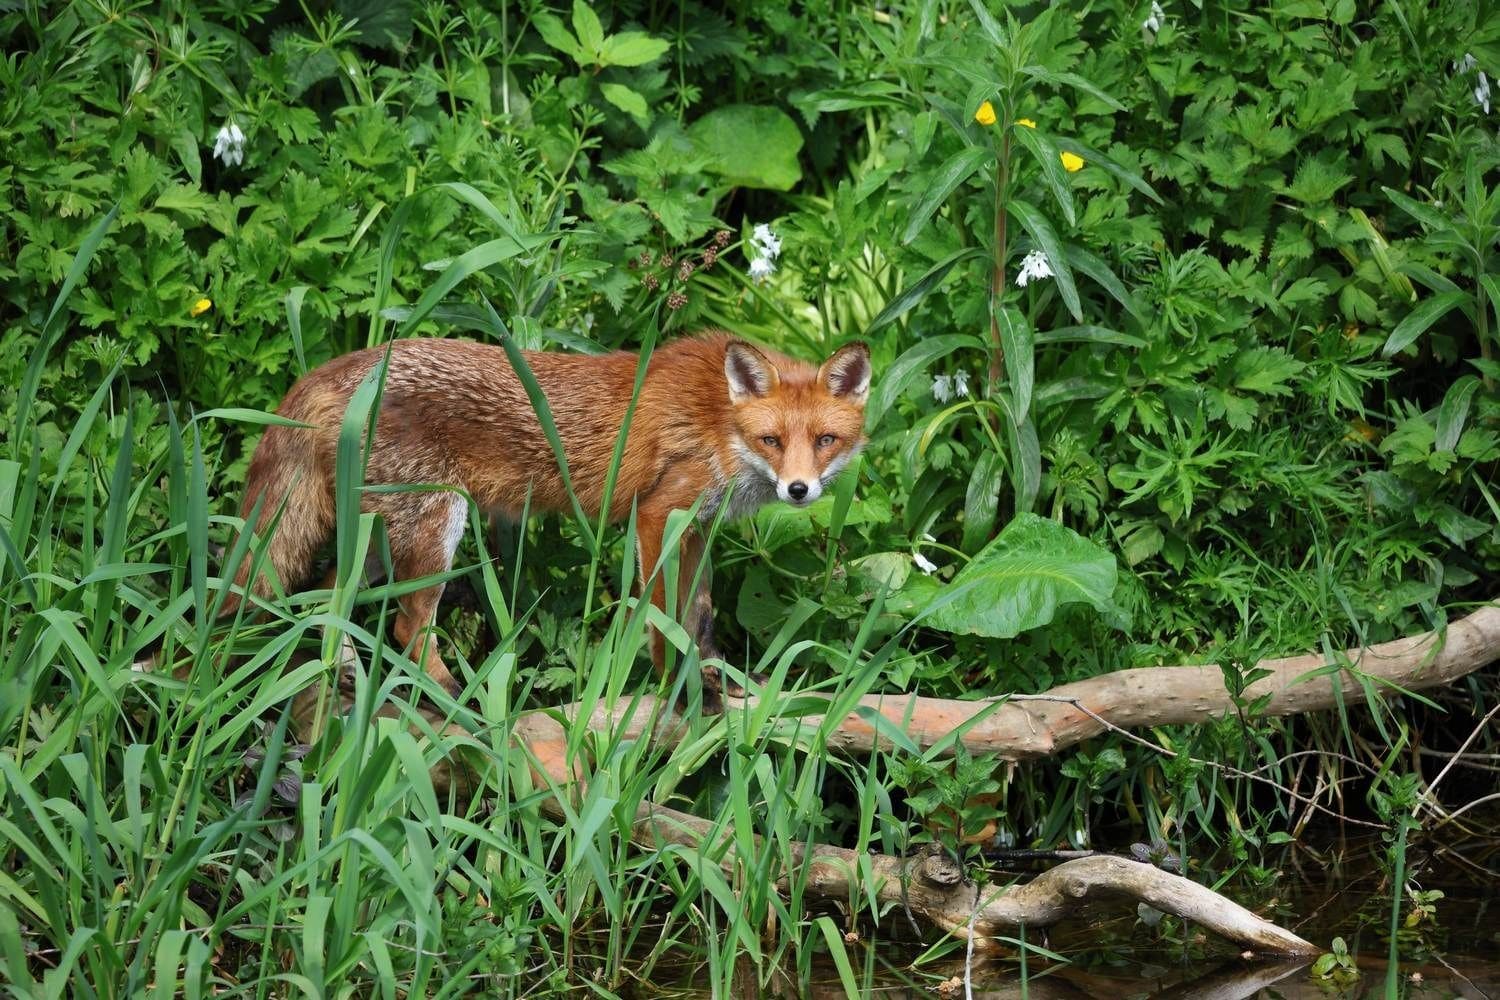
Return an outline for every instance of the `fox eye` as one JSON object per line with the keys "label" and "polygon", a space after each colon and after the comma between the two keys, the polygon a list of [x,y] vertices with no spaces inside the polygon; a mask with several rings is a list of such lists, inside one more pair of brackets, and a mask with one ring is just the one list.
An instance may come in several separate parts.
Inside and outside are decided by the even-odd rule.
{"label": "fox eye", "polygon": [[836,435],[832,434],[824,434],[818,437],[816,444],[818,448],[822,448],[829,447],[836,443],[838,439]]}
{"label": "fox eye", "polygon": [[762,443],[768,447],[775,448],[779,448],[781,443],[778,437],[770,435],[768,435],[761,438]]}

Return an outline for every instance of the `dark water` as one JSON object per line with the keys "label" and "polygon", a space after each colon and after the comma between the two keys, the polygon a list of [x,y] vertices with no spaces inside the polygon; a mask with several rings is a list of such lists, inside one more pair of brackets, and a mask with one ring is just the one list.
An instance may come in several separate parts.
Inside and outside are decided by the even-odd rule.
{"label": "dark water", "polygon": [[[1065,959],[1064,963],[1030,956],[1024,982],[1015,950],[998,959],[965,967],[965,956],[957,947],[948,956],[918,960],[923,951],[913,944],[873,940],[850,950],[857,967],[871,948],[882,970],[868,997],[943,997],[932,988],[945,979],[966,980],[972,997],[1077,1000],[1308,998],[1349,1000],[1386,997],[1392,890],[1379,837],[1339,838],[1325,836],[1286,846],[1267,871],[1241,870],[1220,891],[1326,950],[1340,936],[1358,973],[1332,979],[1313,976],[1309,963],[1269,964],[1242,961],[1233,946],[1169,918],[1151,927],[1132,901],[1104,904],[1084,918],[1028,934],[1027,940]],[[1470,825],[1468,833],[1417,841],[1408,851],[1409,882],[1422,892],[1441,891],[1442,897],[1430,899],[1431,914],[1398,932],[1400,961],[1393,995],[1412,1000],[1500,1000],[1500,826],[1495,815]],[[742,996],[843,997],[836,972],[821,966],[808,987],[786,980],[767,989],[755,987],[751,969]],[[640,996],[700,996],[689,968],[678,966],[675,984],[640,990]],[[1408,899],[1402,909],[1403,921],[1412,908]],[[962,985],[951,996],[965,997]]]}

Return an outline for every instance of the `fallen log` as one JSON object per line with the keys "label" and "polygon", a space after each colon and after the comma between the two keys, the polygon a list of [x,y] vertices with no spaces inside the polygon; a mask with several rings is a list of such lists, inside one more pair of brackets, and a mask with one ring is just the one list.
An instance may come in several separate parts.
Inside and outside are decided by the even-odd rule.
{"label": "fallen log", "polygon": [[[1123,857],[1094,857],[1065,862],[1024,885],[980,890],[946,855],[922,854],[912,857],[868,856],[880,900],[899,900],[932,925],[959,936],[991,941],[1002,929],[1055,923],[1098,896],[1123,895],[1192,921],[1265,956],[1315,954],[1314,946],[1190,880]],[[1131,668],[1062,686],[1041,695],[962,701],[903,694],[866,696],[859,701],[866,713],[878,713],[922,749],[930,748],[964,726],[961,742],[971,754],[993,753],[1011,761],[1045,757],[1110,729],[1203,722],[1235,708],[1217,665]],[[1365,701],[1368,691],[1423,689],[1448,684],[1500,658],[1500,607],[1491,603],[1444,629],[1325,657],[1313,654],[1265,660],[1256,666],[1270,673],[1246,689],[1245,701],[1269,694],[1265,715],[1287,715]],[[598,704],[584,717],[577,705],[521,714],[512,727],[511,742],[529,755],[536,780],[560,796],[572,795],[588,777],[568,755],[568,731],[577,724],[620,738],[671,742],[687,733],[686,722],[662,699],[643,695],[622,703]],[[727,844],[711,843],[709,821],[647,803],[633,820],[632,839],[648,848],[672,841],[706,852],[732,871],[736,862]],[[850,899],[856,853],[826,845],[798,845],[793,864],[807,866],[806,891],[838,900]],[[892,744],[864,714],[852,713],[826,729],[826,748],[855,755]],[[304,731],[308,720],[326,717],[315,693],[303,692],[293,709],[308,741],[317,734]],[[470,787],[473,776],[439,762],[433,773],[437,786]],[[418,708],[438,732],[464,732],[428,708]],[[760,695],[725,699],[728,713],[757,707]],[[549,799],[546,808],[555,819],[566,815],[559,799]],[[826,719],[802,716],[804,731],[816,730]]]}

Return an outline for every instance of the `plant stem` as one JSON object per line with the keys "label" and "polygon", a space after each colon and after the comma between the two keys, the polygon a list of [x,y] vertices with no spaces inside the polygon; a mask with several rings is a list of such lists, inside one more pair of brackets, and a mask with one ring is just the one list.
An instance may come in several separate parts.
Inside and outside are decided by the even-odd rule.
{"label": "plant stem", "polygon": [[[1004,130],[997,162],[994,226],[994,257],[990,294],[990,319],[991,351],[989,375],[989,390],[992,396],[998,388],[1004,357],[997,317],[997,313],[1005,285],[1005,263],[1007,255],[1007,221],[1006,204],[1008,199],[1010,138],[1008,127]],[[1010,121],[1008,112],[1006,122]]]}

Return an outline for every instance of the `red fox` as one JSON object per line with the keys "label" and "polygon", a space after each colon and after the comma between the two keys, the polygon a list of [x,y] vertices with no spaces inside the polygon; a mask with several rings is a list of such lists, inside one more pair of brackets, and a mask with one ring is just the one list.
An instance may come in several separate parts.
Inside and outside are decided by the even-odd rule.
{"label": "red fox", "polygon": [[[638,562],[653,604],[665,610],[665,582],[658,566],[668,514],[703,499],[698,522],[711,520],[728,497],[726,516],[742,516],[775,498],[800,507],[813,502],[865,443],[862,420],[872,372],[868,348],[857,341],[839,349],[818,367],[756,348],[719,330],[659,346],[650,359],[626,441],[608,517],[618,521],[637,505]],[[519,517],[529,496],[533,510],[560,512],[572,509],[553,453],[519,378],[501,347],[447,339],[408,339],[394,342],[365,475],[367,485],[438,484],[462,488],[488,514]],[[276,412],[310,427],[268,427],[252,455],[243,507],[246,519],[262,503],[255,531],[263,537],[285,506],[268,544],[268,561],[284,587],[306,584],[318,550],[332,538],[335,523],[334,470],[339,427],[355,389],[384,356],[384,347],[339,356],[301,377]],[[597,356],[525,351],[524,356],[548,401],[563,447],[575,493],[589,516],[600,514],[606,476],[637,377],[638,355],[622,351]],[[467,501],[455,491],[365,492],[361,508],[383,516],[396,581],[441,573],[449,568],[468,521]],[[682,536],[677,611],[704,656],[715,656],[703,537],[695,526]],[[437,584],[402,597],[394,627],[396,639],[433,679],[456,694],[461,689],[428,636],[443,588]],[[653,630],[650,653],[658,671],[664,670],[665,639]],[[249,557],[238,568],[234,584],[244,589],[252,572]],[[263,596],[271,592],[268,580],[260,574],[249,589]],[[231,593],[223,613],[233,612],[240,598]]]}

